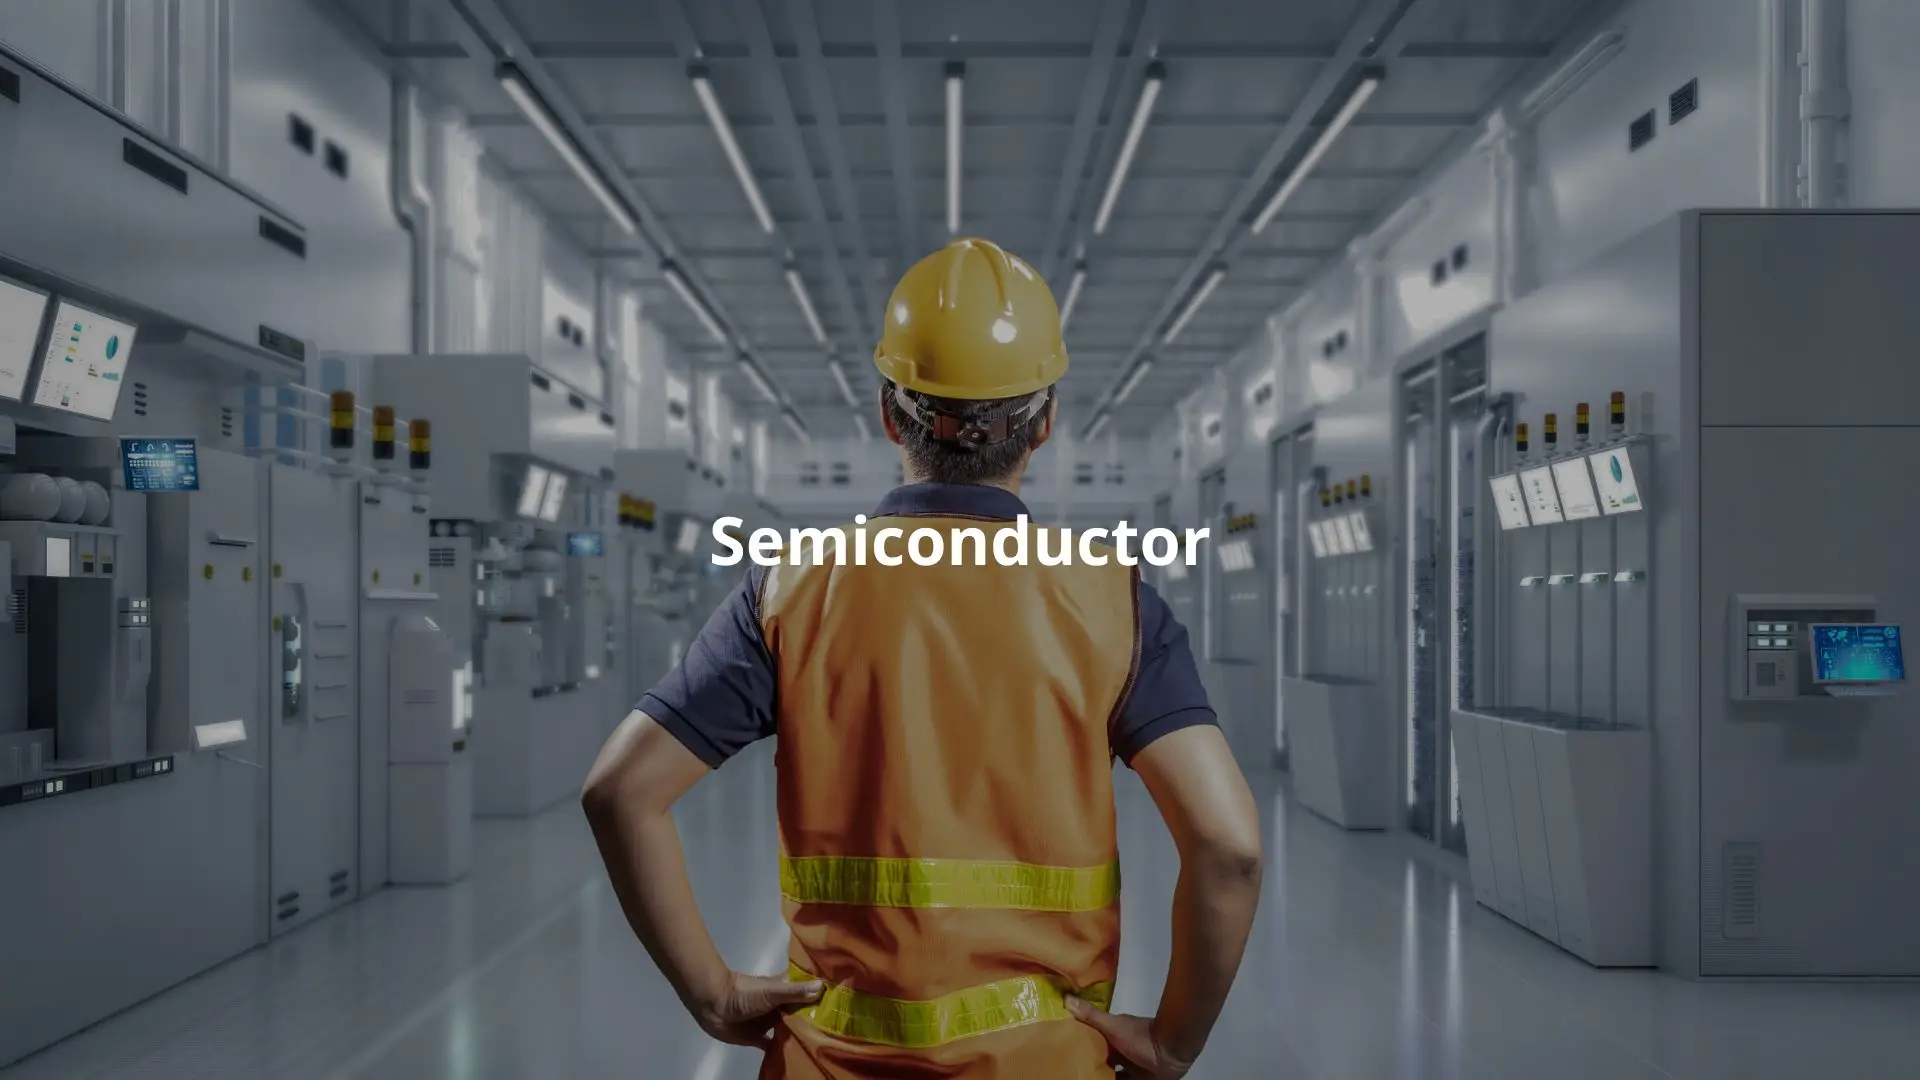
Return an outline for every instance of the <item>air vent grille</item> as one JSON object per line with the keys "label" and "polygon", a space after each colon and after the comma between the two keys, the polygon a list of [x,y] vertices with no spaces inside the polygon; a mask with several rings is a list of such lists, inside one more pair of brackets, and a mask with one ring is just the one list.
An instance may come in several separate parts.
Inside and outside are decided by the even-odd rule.
{"label": "air vent grille", "polygon": [[186,170],[132,139],[123,139],[123,160],[130,165],[183,194],[188,193],[188,175]]}
{"label": "air vent grille", "polygon": [[1656,114],[1650,109],[1631,123],[1629,131],[1629,143],[1630,151],[1636,151],[1646,145],[1655,137]]}
{"label": "air vent grille", "polygon": [[0,94],[16,103],[21,101],[21,84],[19,74],[9,69],[0,66]]}
{"label": "air vent grille", "polygon": [[27,593],[24,588],[15,588],[8,599],[8,608],[13,624],[14,634],[23,635],[29,633],[29,607]]}
{"label": "air vent grille", "polygon": [[446,546],[435,546],[428,549],[428,564],[431,569],[451,569],[457,565],[457,552],[455,548]]}
{"label": "air vent grille", "polygon": [[144,417],[148,415],[149,399],[148,389],[145,383],[135,382],[133,386],[133,397],[134,415]]}
{"label": "air vent grille", "polygon": [[296,232],[263,215],[258,218],[258,230],[261,238],[300,258],[305,258],[307,250],[306,240]]}
{"label": "air vent grille", "polygon": [[1724,895],[1723,936],[1727,938],[1758,938],[1760,934],[1760,891],[1761,849],[1759,844],[1750,842],[1736,842],[1725,844],[1723,865]]}
{"label": "air vent grille", "polygon": [[1677,123],[1697,110],[1698,106],[1698,78],[1689,81],[1669,95],[1668,116],[1670,125]]}
{"label": "air vent grille", "polygon": [[223,437],[232,438],[234,433],[233,427],[235,417],[234,410],[230,407],[221,407],[221,425]]}
{"label": "air vent grille", "polygon": [[289,138],[291,143],[305,154],[312,155],[315,149],[315,131],[311,124],[298,115],[289,113]]}

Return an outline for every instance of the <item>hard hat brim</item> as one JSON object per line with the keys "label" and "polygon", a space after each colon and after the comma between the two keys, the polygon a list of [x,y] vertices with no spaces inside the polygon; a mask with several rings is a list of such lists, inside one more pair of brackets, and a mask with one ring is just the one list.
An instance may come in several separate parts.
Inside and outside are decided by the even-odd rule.
{"label": "hard hat brim", "polygon": [[874,360],[876,368],[886,378],[901,388],[932,396],[956,400],[996,400],[1030,395],[1058,383],[1068,369],[1068,358],[1065,348],[1061,346],[1041,365],[1041,369],[1028,379],[987,386],[941,382],[923,379],[919,375],[919,366],[910,359],[877,352]]}

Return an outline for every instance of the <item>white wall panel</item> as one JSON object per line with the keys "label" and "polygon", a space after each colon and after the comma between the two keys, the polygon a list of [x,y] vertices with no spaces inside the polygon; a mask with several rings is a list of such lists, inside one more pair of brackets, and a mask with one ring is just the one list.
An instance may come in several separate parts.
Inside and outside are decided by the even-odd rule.
{"label": "white wall panel", "polygon": [[[1488,154],[1477,151],[1461,158],[1445,170],[1426,191],[1427,210],[1394,241],[1382,259],[1383,285],[1379,310],[1380,347],[1370,362],[1375,371],[1387,371],[1398,359],[1494,303],[1496,256],[1494,188]],[[1466,265],[1456,269],[1451,261],[1457,248],[1465,247]],[[1434,264],[1446,261],[1445,280],[1435,283]]]}
{"label": "white wall panel", "polygon": [[1920,124],[1915,117],[1915,104],[1920,101],[1920,5],[1909,0],[1852,0],[1846,5],[1848,73],[1853,109],[1851,128],[1850,205],[1865,207],[1912,207],[1920,204]]}
{"label": "white wall panel", "polygon": [[106,5],[78,0],[9,0],[0,11],[0,39],[49,68],[77,88],[106,103],[111,101],[105,26],[101,16]]}

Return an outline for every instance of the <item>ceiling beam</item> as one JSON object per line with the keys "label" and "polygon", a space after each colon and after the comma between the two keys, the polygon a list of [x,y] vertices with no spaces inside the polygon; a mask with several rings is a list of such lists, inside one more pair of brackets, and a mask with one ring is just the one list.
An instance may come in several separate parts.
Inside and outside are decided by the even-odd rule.
{"label": "ceiling beam", "polygon": [[[764,103],[771,113],[794,174],[806,178],[798,186],[802,205],[812,224],[818,250],[824,250],[831,294],[843,311],[842,331],[856,342],[865,336],[860,304],[854,298],[836,237],[827,219],[826,208],[792,106],[785,80],[759,0],[734,0],[734,10],[748,37],[750,49],[756,61],[753,69]],[[843,340],[840,351],[858,355],[860,347],[848,350]]]}
{"label": "ceiling beam", "polygon": [[866,239],[859,199],[855,190],[846,145],[840,129],[831,83],[821,52],[817,20],[812,0],[788,0],[789,30],[795,37],[811,103],[821,119],[821,137],[840,208],[840,217],[836,223],[847,231],[855,256],[856,271],[865,305],[853,325],[856,333],[870,342],[876,335],[868,316],[877,317],[886,302],[877,293],[873,262]]}
{"label": "ceiling beam", "polygon": [[[1156,113],[1155,124],[1169,128],[1267,128],[1295,121],[1295,115],[1283,112],[1208,112],[1200,113]],[[705,128],[709,123],[700,111],[583,113],[584,122],[595,127],[643,128]],[[1352,127],[1461,127],[1475,124],[1481,116],[1477,112],[1444,111],[1365,112],[1352,121]],[[1019,129],[1072,129],[1077,121],[1073,114],[980,114],[967,117],[967,127]],[[525,127],[530,125],[519,113],[476,113],[467,120],[475,128]],[[728,116],[730,125],[736,129],[781,127],[784,122],[779,114],[743,113]],[[842,113],[833,122],[847,128],[891,126],[888,113]],[[906,128],[945,128],[944,113],[903,114]],[[794,112],[792,121],[800,128],[822,127],[826,121],[817,115]],[[1316,129],[1325,125],[1310,117],[1307,127]],[[888,108],[898,107],[898,99],[889,99]],[[1113,117],[1105,117],[1100,124],[1109,125]]]}
{"label": "ceiling beam", "polygon": [[[915,175],[911,158],[911,142],[904,102],[906,85],[902,57],[897,0],[873,0],[873,18],[881,95],[884,107],[898,220],[897,241],[900,274],[915,263],[922,253],[917,196],[913,182]],[[944,172],[935,173],[944,178]]]}
{"label": "ceiling beam", "polygon": [[[1134,363],[1149,350],[1169,318],[1190,295],[1201,277],[1225,257],[1246,233],[1246,220],[1256,200],[1267,190],[1278,170],[1294,155],[1312,121],[1347,83],[1354,66],[1364,56],[1377,60],[1390,59],[1382,33],[1390,39],[1409,24],[1407,17],[1423,0],[1413,0],[1404,7],[1396,0],[1368,0],[1334,55],[1321,68],[1303,98],[1218,221],[1209,236],[1142,331],[1119,376],[1123,380]],[[1118,389],[1117,381],[1103,397]],[[1390,42],[1396,51],[1404,42]]]}
{"label": "ceiling beam", "polygon": [[[1099,55],[1091,44],[1078,42],[901,42],[897,53],[903,60],[987,60],[1084,61]],[[1337,54],[1338,42],[1223,41],[1167,43],[1160,48],[1161,60],[1327,61]],[[638,41],[555,40],[531,43],[530,55],[536,59],[637,60],[673,61],[679,58],[672,42]],[[1548,40],[1510,41],[1429,41],[1409,43],[1401,54],[1406,57],[1465,60],[1537,60],[1552,54],[1556,42]],[[392,59],[444,60],[469,58],[473,54],[458,41],[392,41],[381,44],[382,53]],[[874,60],[885,54],[877,45],[849,41],[822,41],[822,56],[828,60]],[[712,42],[703,47],[708,60],[717,62],[751,60],[750,47],[740,42]],[[782,60],[799,59],[799,51],[793,44],[776,44],[775,57]],[[1133,59],[1133,47],[1123,44],[1114,52],[1113,60]]]}
{"label": "ceiling beam", "polygon": [[[1131,173],[1133,179],[1239,180],[1245,178],[1245,170],[1199,166],[1179,166],[1155,168],[1137,168]],[[683,167],[666,163],[627,168],[624,175],[633,180],[704,180],[731,176],[730,171],[698,166]],[[1326,179],[1406,181],[1420,175],[1421,170],[1409,168],[1351,168],[1329,167],[1315,169],[1315,177]],[[1000,169],[967,169],[968,180],[1046,180],[1044,171],[1014,168]],[[501,175],[514,180],[544,180],[571,177],[571,171],[559,166],[516,168],[502,164]],[[798,175],[788,170],[761,168],[753,170],[756,181],[794,181]],[[851,174],[856,181],[892,179],[892,169],[854,169]],[[911,180],[944,183],[944,170],[918,170]],[[815,169],[815,181],[831,181],[830,172]],[[1196,216],[1214,217],[1210,211],[1186,211]],[[1095,175],[1091,169],[1084,171],[1081,179],[1090,179]]]}
{"label": "ceiling beam", "polygon": [[[1116,63],[1114,49],[1129,14],[1130,4],[1109,3],[1100,5],[1089,63],[1082,83],[1081,94],[1064,155],[1043,244],[1038,250],[1043,280],[1053,281],[1060,268],[1062,234],[1082,184],[1088,157]],[[1136,31],[1136,38],[1144,31],[1155,35],[1166,0],[1150,0]]]}

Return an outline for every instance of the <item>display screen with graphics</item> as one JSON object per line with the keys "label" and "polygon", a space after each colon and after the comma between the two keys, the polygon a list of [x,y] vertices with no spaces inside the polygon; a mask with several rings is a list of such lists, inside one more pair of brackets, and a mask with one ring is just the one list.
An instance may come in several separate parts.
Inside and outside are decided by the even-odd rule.
{"label": "display screen with graphics", "polygon": [[1584,459],[1576,458],[1553,463],[1552,469],[1566,521],[1586,520],[1600,516],[1599,505],[1587,463]]}
{"label": "display screen with graphics", "polygon": [[1609,515],[1640,511],[1643,507],[1628,449],[1621,447],[1599,452],[1590,456],[1589,461],[1602,511]]}
{"label": "display screen with graphics", "polygon": [[1873,684],[1905,681],[1904,658],[1899,626],[1890,624],[1812,624],[1807,628],[1813,666],[1813,681],[1818,684]]}
{"label": "display screen with graphics", "polygon": [[135,492],[182,492],[199,490],[197,467],[197,447],[195,439],[121,439],[120,444],[125,488]]}
{"label": "display screen with graphics", "polygon": [[598,557],[604,554],[603,535],[599,532],[570,532],[567,537],[568,555],[578,557]]}
{"label": "display screen with graphics", "polygon": [[700,522],[692,518],[687,518],[682,520],[676,542],[676,550],[682,554],[693,554],[698,548],[701,530]]}
{"label": "display screen with graphics", "polygon": [[549,522],[558,522],[568,486],[568,477],[564,474],[554,471],[549,477],[539,515],[540,519]]}
{"label": "display screen with graphics", "polygon": [[1536,526],[1559,523],[1565,520],[1556,486],[1550,468],[1544,466],[1534,469],[1524,470],[1518,474],[1532,524]]}
{"label": "display screen with graphics", "polygon": [[1490,484],[1499,521],[1503,530],[1525,529],[1530,523],[1518,476],[1510,475],[1491,477]]}
{"label": "display screen with graphics", "polygon": [[0,398],[19,400],[23,397],[34,356],[34,351],[50,300],[49,295],[0,277]]}
{"label": "display screen with graphics", "polygon": [[539,518],[550,473],[542,466],[529,464],[516,506],[516,515],[525,518]]}
{"label": "display screen with graphics", "polygon": [[1347,520],[1350,526],[1357,551],[1363,553],[1372,552],[1373,546],[1369,525],[1365,512],[1357,511],[1349,514]]}
{"label": "display screen with graphics", "polygon": [[32,404],[102,420],[112,420],[136,331],[135,326],[115,320],[62,300],[57,306],[43,356],[42,365]]}
{"label": "display screen with graphics", "polygon": [[1356,553],[1357,548],[1350,524],[1345,517],[1332,519],[1328,524],[1333,541],[1333,547],[1336,552],[1343,555]]}
{"label": "display screen with graphics", "polygon": [[1314,558],[1323,558],[1328,555],[1330,548],[1322,523],[1317,522],[1308,522],[1307,528],[1310,544]]}

